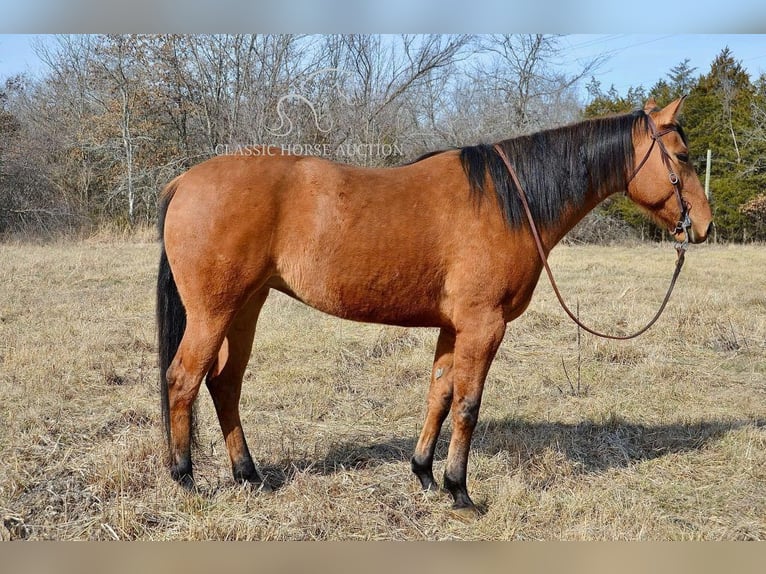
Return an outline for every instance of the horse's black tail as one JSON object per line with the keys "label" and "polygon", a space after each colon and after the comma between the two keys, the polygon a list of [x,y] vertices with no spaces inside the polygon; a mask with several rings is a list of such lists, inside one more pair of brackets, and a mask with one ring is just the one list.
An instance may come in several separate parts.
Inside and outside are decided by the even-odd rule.
{"label": "horse's black tail", "polygon": [[160,237],[162,243],[157,282],[156,316],[158,328],[158,345],[160,380],[161,408],[164,430],[169,452],[171,446],[170,423],[170,410],[167,377],[167,371],[178,349],[186,327],[186,312],[177,289],[174,277],[167,258],[163,238],[164,223],[167,209],[177,186],[177,179],[167,186],[161,197],[158,212],[158,222]]}

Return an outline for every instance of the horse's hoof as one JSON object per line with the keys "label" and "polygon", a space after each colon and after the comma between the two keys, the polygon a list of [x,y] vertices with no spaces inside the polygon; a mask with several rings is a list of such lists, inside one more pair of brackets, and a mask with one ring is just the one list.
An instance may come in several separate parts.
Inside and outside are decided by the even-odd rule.
{"label": "horse's hoof", "polygon": [[193,475],[189,472],[171,470],[171,476],[177,484],[187,491],[192,491],[195,489],[195,485]]}
{"label": "horse's hoof", "polygon": [[453,506],[450,511],[450,516],[455,519],[465,523],[473,522],[477,520],[482,516],[482,513],[476,506],[472,505],[471,506],[455,507]]}
{"label": "horse's hoof", "polygon": [[238,481],[242,487],[254,493],[263,493],[265,494],[272,493],[274,490],[271,485],[267,482],[259,478],[260,479],[254,480],[248,480]]}
{"label": "horse's hoof", "polygon": [[252,483],[252,487],[258,492],[264,494],[269,494],[274,492],[274,490],[268,482],[264,481],[259,484],[255,483]]}
{"label": "horse's hoof", "polygon": [[434,500],[443,496],[443,492],[435,483],[431,486],[426,488],[421,488],[420,491],[422,493],[423,497],[429,500]]}

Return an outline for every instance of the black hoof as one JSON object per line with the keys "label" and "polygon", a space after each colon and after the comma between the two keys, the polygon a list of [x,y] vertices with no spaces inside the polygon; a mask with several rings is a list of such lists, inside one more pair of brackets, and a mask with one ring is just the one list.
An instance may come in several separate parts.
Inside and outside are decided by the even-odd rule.
{"label": "black hoof", "polygon": [[419,463],[414,457],[411,460],[411,469],[418,479],[423,491],[438,491],[438,485],[434,478],[431,465],[423,464]]}
{"label": "black hoof", "polygon": [[171,477],[182,487],[186,490],[190,491],[194,489],[194,482],[193,475],[191,471],[185,471],[174,467],[171,471]]}
{"label": "black hoof", "polygon": [[466,509],[472,509],[478,512],[475,505],[468,494],[466,486],[464,481],[455,481],[451,479],[445,474],[444,479],[444,490],[450,494],[454,501],[452,509],[456,511],[462,511]]}
{"label": "black hoof", "polygon": [[246,485],[257,491],[261,492],[268,493],[273,491],[272,487],[265,481],[257,471],[252,461],[248,460],[232,466],[234,480],[241,484]]}

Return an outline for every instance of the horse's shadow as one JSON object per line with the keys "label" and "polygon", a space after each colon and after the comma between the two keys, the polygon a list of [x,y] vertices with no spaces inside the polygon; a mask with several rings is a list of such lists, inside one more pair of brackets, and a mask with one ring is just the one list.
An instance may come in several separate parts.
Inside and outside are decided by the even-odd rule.
{"label": "horse's shadow", "polygon": [[[700,450],[710,443],[719,440],[731,431],[747,426],[766,427],[766,420],[718,421],[648,425],[611,419],[602,423],[588,422],[575,423],[533,422],[518,420],[509,417],[478,423],[472,443],[472,451],[492,456],[503,453],[521,469],[550,452],[559,453],[585,473],[599,472],[614,468],[621,468],[672,454]],[[393,436],[382,440],[369,441],[369,436],[334,444],[323,459],[300,459],[264,466],[262,470],[273,489],[278,489],[290,482],[298,471],[327,475],[351,468],[369,468],[392,462],[407,462],[415,448],[416,437]],[[446,457],[449,429],[445,427],[437,448],[436,461]]]}

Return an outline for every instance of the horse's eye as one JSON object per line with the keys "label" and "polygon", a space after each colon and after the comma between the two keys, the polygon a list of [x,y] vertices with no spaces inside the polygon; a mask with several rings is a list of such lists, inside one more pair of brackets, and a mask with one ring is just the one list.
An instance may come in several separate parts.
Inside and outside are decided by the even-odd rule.
{"label": "horse's eye", "polygon": [[689,159],[689,155],[686,153],[680,153],[675,155],[680,162],[684,163],[688,163]]}

